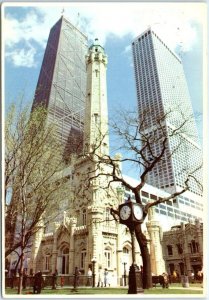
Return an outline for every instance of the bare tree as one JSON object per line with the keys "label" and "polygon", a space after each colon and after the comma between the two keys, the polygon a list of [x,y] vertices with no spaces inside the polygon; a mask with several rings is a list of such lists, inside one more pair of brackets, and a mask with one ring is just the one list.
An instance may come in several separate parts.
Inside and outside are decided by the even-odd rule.
{"label": "bare tree", "polygon": [[[105,136],[101,133],[93,145],[87,145],[84,155],[85,159],[91,161],[94,167],[86,172],[82,174],[83,184],[87,193],[94,186],[98,178],[108,178],[106,188],[109,189],[114,181],[129,189],[134,193],[136,202],[142,205],[142,201],[140,193],[146,182],[149,174],[154,171],[157,166],[163,166],[168,158],[177,156],[179,152],[186,154],[187,150],[185,135],[192,138],[192,133],[189,129],[190,119],[181,112],[175,111],[168,111],[167,113],[156,115],[152,127],[148,122],[151,111],[145,111],[141,114],[140,123],[136,112],[123,112],[120,117],[115,117],[115,120],[111,125],[117,146],[117,151],[123,152],[123,158],[117,155],[113,157],[107,153],[103,153],[101,150]],[[159,199],[155,201],[150,202],[143,206],[143,223],[147,215],[149,208],[170,200],[175,198],[191,188],[190,187],[195,184],[201,191],[202,187],[199,177],[201,170],[201,162],[198,166],[196,161],[193,166],[186,161],[179,172],[183,181],[183,185],[177,190],[173,189],[168,197]],[[142,231],[141,224],[133,224],[136,238],[140,247],[143,263],[143,288],[149,288],[152,286],[150,257],[148,247],[148,242],[146,237]],[[132,186],[123,175],[120,166],[122,162],[135,169],[136,176],[139,180],[138,185]],[[169,121],[176,118],[172,115],[179,113],[181,122],[171,125]],[[116,221],[118,221],[119,211],[112,208],[111,213]]]}
{"label": "bare tree", "polygon": [[63,150],[61,146],[57,141],[55,133],[56,127],[46,123],[46,110],[42,107],[36,108],[31,114],[27,108],[19,112],[13,104],[6,115],[5,130],[5,203],[6,210],[5,225],[6,246],[5,257],[14,252],[18,253],[19,259],[19,263],[18,267],[20,275],[18,293],[21,293],[22,288],[23,264],[25,253],[32,242],[32,238],[36,232],[40,229],[40,222],[46,223],[59,212],[59,201],[68,196],[70,187],[63,173],[64,168],[63,161]]}

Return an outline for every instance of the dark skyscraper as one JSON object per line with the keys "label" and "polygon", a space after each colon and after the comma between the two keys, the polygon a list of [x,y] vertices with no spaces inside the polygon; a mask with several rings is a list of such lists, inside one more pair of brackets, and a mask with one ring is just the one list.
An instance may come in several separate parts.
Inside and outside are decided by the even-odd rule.
{"label": "dark skyscraper", "polygon": [[85,105],[86,83],[86,73],[85,56],[87,53],[88,48],[87,43],[87,37],[83,34],[62,16],[56,24],[51,28],[41,68],[34,98],[33,107],[42,104],[47,108],[48,112],[47,117],[47,121],[57,124],[57,138],[63,143],[64,149],[64,157],[67,158],[70,153],[79,151],[81,149],[83,137],[84,113]]}

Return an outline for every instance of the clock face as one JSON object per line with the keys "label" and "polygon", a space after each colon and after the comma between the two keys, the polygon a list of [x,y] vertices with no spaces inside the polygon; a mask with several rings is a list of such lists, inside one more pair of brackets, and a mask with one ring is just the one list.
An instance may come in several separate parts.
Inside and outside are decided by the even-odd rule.
{"label": "clock face", "polygon": [[133,209],[134,215],[137,220],[141,220],[143,217],[143,211],[141,207],[137,205],[134,205]]}
{"label": "clock face", "polygon": [[126,205],[122,206],[122,207],[120,211],[120,217],[122,220],[126,220],[130,217],[131,213],[131,208],[129,206]]}

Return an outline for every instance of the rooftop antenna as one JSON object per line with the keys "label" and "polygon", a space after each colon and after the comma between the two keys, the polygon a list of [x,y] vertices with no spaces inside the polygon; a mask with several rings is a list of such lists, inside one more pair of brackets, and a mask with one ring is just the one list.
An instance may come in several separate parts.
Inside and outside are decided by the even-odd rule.
{"label": "rooftop antenna", "polygon": [[65,9],[63,8],[61,12],[61,16],[64,16]]}
{"label": "rooftop antenna", "polygon": [[79,27],[80,23],[80,15],[79,11],[77,15],[77,19],[76,26],[74,27]]}

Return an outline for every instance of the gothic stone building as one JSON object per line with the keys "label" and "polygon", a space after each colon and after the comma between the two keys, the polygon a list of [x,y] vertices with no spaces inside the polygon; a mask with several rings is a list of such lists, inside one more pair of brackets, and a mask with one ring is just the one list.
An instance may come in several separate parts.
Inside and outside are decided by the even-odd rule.
{"label": "gothic stone building", "polygon": [[202,271],[203,261],[203,224],[196,220],[195,224],[190,223],[173,226],[170,230],[163,233],[162,246],[163,244],[163,256],[166,263],[166,269],[168,270],[169,274],[173,274],[174,269],[178,275],[189,275],[189,276],[193,273],[196,279],[198,275],[198,271]]}

